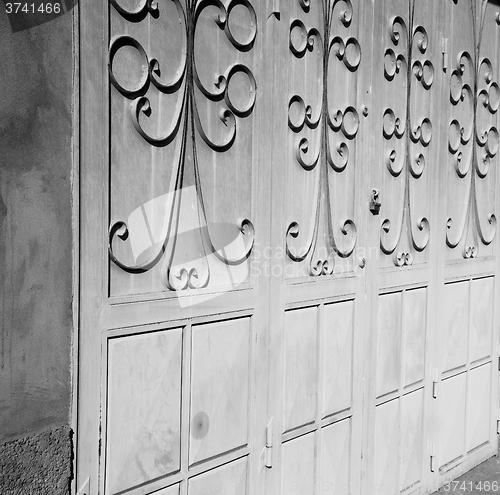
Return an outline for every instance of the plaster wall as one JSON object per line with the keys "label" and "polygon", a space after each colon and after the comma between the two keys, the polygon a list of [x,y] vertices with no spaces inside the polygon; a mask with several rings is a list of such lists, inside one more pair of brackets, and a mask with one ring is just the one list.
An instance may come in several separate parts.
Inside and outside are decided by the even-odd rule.
{"label": "plaster wall", "polygon": [[[70,409],[71,401],[72,291],[72,146],[73,126],[72,107],[75,75],[74,10],[49,22],[16,31],[0,1],[0,467],[0,493],[12,493],[32,493],[12,484],[22,475],[25,489],[28,479],[54,478],[46,469],[60,464],[63,458],[64,469],[51,472],[63,472],[65,490],[71,462]],[[33,493],[45,493],[41,484]],[[57,488],[47,493],[63,493]],[[36,458],[33,462],[23,462],[31,457]],[[44,459],[37,458],[43,451]],[[55,435],[57,442],[49,441]]]}

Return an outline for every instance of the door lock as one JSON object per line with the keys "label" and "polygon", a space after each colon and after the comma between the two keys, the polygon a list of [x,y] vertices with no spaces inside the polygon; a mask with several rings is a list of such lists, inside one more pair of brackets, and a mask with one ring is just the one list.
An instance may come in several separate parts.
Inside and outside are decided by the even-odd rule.
{"label": "door lock", "polygon": [[380,211],[381,205],[381,203],[379,199],[380,192],[377,188],[373,188],[371,194],[371,196],[369,208],[373,215],[378,215]]}

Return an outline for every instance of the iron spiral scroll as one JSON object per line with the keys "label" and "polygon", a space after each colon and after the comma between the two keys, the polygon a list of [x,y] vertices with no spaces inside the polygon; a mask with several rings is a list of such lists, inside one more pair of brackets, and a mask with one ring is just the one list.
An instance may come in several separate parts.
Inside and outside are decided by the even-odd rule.
{"label": "iron spiral scroll", "polygon": [[[200,140],[216,153],[223,153],[231,149],[237,137],[238,120],[246,118],[252,114],[256,102],[257,84],[253,73],[248,66],[241,63],[230,64],[223,73],[217,73],[211,85],[203,82],[197,69],[195,43],[195,37],[199,19],[209,7],[219,10],[213,21],[213,28],[222,31],[234,49],[240,52],[248,52],[253,48],[257,34],[257,20],[255,11],[249,0],[234,0],[224,3],[219,0],[167,0],[175,5],[181,29],[184,35],[179,64],[173,77],[166,82],[162,77],[162,67],[157,59],[149,56],[145,47],[136,39],[128,35],[115,36],[110,40],[108,65],[110,82],[122,96],[130,100],[130,118],[137,133],[151,146],[162,147],[169,145],[177,137],[181,138],[180,158],[174,167],[175,184],[171,209],[167,212],[168,228],[156,252],[147,261],[134,265],[120,261],[113,248],[118,239],[124,242],[130,234],[126,221],[119,220],[112,223],[109,230],[109,257],[112,263],[128,273],[135,274],[147,272],[155,267],[165,257],[167,267],[163,277],[165,285],[170,290],[205,288],[210,282],[210,266],[205,261],[203,269],[173,266],[181,201],[186,173],[186,153],[192,158],[192,171],[198,204],[198,214],[202,242],[204,254],[211,254],[227,265],[236,265],[242,263],[250,256],[254,244],[255,232],[252,222],[246,218],[241,220],[238,227],[244,242],[244,251],[230,257],[214,246],[205,207],[200,169],[203,165],[199,160],[197,149]],[[154,109],[146,93],[149,88],[155,88],[158,92],[177,96],[177,101],[168,130],[154,135],[143,126],[145,119],[151,119],[162,110]],[[141,60],[142,74],[138,84],[131,88],[124,87],[115,76],[113,66],[115,55],[124,46],[135,49]],[[224,138],[218,141],[210,137],[201,120],[198,107],[198,98],[203,98],[219,105],[218,117],[224,126],[225,132]],[[118,0],[110,0],[111,4],[124,19],[131,22],[139,22],[148,16],[156,18],[163,16],[162,8],[157,1],[141,0],[134,9],[126,10]],[[246,9],[251,21],[250,33],[244,40],[232,30],[229,20],[235,7]],[[229,90],[235,75],[244,76],[248,82],[250,96],[244,105],[233,101]]]}

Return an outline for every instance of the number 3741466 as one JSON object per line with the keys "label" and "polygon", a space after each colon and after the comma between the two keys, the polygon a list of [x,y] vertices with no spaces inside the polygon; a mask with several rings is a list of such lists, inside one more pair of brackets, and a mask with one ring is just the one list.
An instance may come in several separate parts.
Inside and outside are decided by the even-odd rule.
{"label": "number 3741466", "polygon": [[13,3],[6,3],[5,6],[7,14],[38,14],[59,14],[61,11],[61,3],[20,3],[15,2]]}
{"label": "number 3741466", "polygon": [[474,493],[483,491],[489,493],[496,492],[500,492],[500,483],[497,481],[452,481],[445,484],[443,488],[445,492],[453,492]]}

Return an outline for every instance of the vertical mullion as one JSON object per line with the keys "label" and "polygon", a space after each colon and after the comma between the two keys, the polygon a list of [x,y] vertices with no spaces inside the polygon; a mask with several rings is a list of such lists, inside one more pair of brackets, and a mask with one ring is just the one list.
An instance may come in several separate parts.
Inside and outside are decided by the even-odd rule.
{"label": "vertical mullion", "polygon": [[264,170],[269,171],[269,187],[271,192],[269,214],[272,215],[269,221],[269,239],[273,254],[270,259],[263,258],[262,272],[274,273],[274,267],[278,267],[279,276],[271,276],[268,287],[267,350],[269,356],[266,368],[267,373],[264,383],[268,386],[264,413],[267,421],[273,420],[273,469],[264,468],[258,490],[252,495],[275,495],[281,492],[283,415],[284,403],[285,321],[286,291],[285,262],[282,256],[274,255],[283,247],[283,234],[286,230],[285,222],[287,202],[286,179],[287,168],[286,159],[287,128],[285,114],[288,96],[283,88],[289,88],[288,39],[288,31],[291,19],[291,1],[279,3],[280,10],[279,19],[268,12],[271,2],[265,2],[262,30],[263,72],[266,78],[260,86],[263,107],[274,110],[267,112],[261,126],[262,135],[266,136],[265,145],[261,147],[260,159]]}
{"label": "vertical mullion", "polygon": [[400,320],[401,337],[400,348],[400,378],[398,399],[398,450],[397,457],[398,461],[396,481],[398,492],[403,489],[401,476],[403,459],[402,457],[403,443],[402,432],[402,415],[404,395],[404,363],[406,339],[406,326],[405,322],[406,300],[406,289],[401,291]]}
{"label": "vertical mullion", "polygon": [[318,306],[317,333],[317,378],[317,396],[316,405],[317,409],[316,414],[316,429],[313,434],[316,436],[315,447],[315,465],[314,469],[315,473],[315,481],[314,486],[316,495],[320,495],[322,482],[321,477],[322,434],[322,425],[321,425],[323,413],[324,391],[324,366],[326,363],[326,354],[324,345],[326,328],[324,303],[322,303]]}
{"label": "vertical mullion", "polygon": [[377,114],[374,108],[374,101],[372,92],[375,67],[374,60],[374,38],[376,31],[374,21],[375,2],[358,1],[356,5],[357,9],[358,29],[356,34],[363,52],[361,63],[358,70],[356,100],[357,108],[361,109],[359,130],[355,158],[354,181],[355,213],[359,230],[358,244],[353,259],[354,269],[358,280],[353,308],[352,363],[350,436],[351,442],[349,483],[353,495],[364,493],[363,484],[365,456],[364,449],[368,435],[365,425],[365,417],[371,415],[372,404],[367,400],[366,385],[369,381],[363,378],[371,376],[371,360],[365,355],[371,348],[366,340],[371,333],[368,327],[372,321],[371,314],[373,299],[372,291],[377,287],[377,280],[372,277],[378,270],[378,257],[379,253],[376,222],[369,210],[366,200],[369,196],[372,187],[378,187],[370,173],[373,163],[366,158],[376,147],[374,143],[375,134],[372,130],[378,127],[373,124]]}
{"label": "vertical mullion", "polygon": [[[368,257],[365,270],[366,326],[363,341],[363,374],[362,429],[361,448],[362,452],[361,467],[362,476],[360,480],[359,493],[364,494],[373,493],[375,476],[373,462],[375,450],[374,440],[376,405],[376,391],[378,311],[380,287],[380,218],[367,212],[368,219],[367,226],[367,241],[370,248],[375,248],[375,257]],[[371,63],[369,83],[365,89],[369,95],[371,106],[366,121],[366,135],[361,134],[363,141],[363,157],[381,157],[382,133],[379,118],[383,113],[383,101],[377,95],[381,90],[383,82],[377,69],[379,64]],[[383,58],[386,29],[387,6],[388,0],[381,2],[371,2],[371,9],[372,30],[365,30],[363,48],[366,61],[381,61]],[[365,198],[369,198],[371,188],[380,188],[382,184],[382,167],[380,163],[366,160]],[[372,130],[379,129],[378,133]]]}
{"label": "vertical mullion", "polygon": [[[181,472],[184,476],[188,476],[189,464],[189,415],[191,397],[190,393],[191,387],[191,370],[192,364],[191,360],[192,352],[192,324],[188,323],[182,330],[182,338],[183,342],[182,351],[182,362],[181,405]],[[181,495],[187,490],[187,483],[182,483],[181,488]]]}

